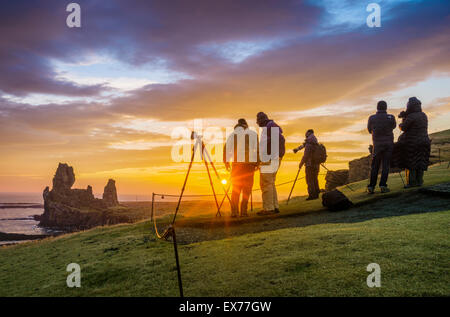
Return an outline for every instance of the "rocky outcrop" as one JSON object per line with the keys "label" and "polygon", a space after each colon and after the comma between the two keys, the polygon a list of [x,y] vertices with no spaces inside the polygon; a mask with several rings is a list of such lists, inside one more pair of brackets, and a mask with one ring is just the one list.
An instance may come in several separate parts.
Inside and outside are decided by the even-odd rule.
{"label": "rocky outcrop", "polygon": [[114,179],[109,179],[107,184],[104,189],[103,198],[104,203],[109,207],[111,207],[119,205],[118,201],[116,188]]}
{"label": "rocky outcrop", "polygon": [[369,178],[370,174],[371,159],[371,155],[363,157],[350,161],[348,170],[344,169],[336,171],[328,171],[325,178],[326,182],[325,187],[326,191],[330,191],[340,186],[345,185],[349,183],[360,181]]}
{"label": "rocky outcrop", "polygon": [[[370,173],[372,160],[372,156],[370,153],[369,155],[353,160],[348,163],[349,167],[349,170],[328,171],[326,177],[326,183],[325,187],[327,192],[335,188],[349,183],[356,182],[368,179],[370,177]],[[390,168],[390,173],[396,173],[402,170],[398,168]],[[372,146],[369,146],[369,152],[373,150]],[[381,167],[379,172],[381,174]]]}
{"label": "rocky outcrop", "polygon": [[73,167],[69,166],[66,164],[59,163],[58,167],[53,179],[53,191],[63,194],[69,192],[71,188],[75,182],[75,175],[73,169]]}
{"label": "rocky outcrop", "polygon": [[345,169],[341,169],[343,170],[331,171],[332,170],[327,171],[327,173],[325,177],[326,183],[325,187],[325,191],[329,191],[333,190],[337,187],[344,185],[348,183],[349,170]]}
{"label": "rocky outcrop", "polygon": [[57,228],[71,231],[76,230],[89,228],[100,225],[123,222],[127,222],[126,219],[113,219],[107,208],[119,205],[117,197],[117,193],[114,180],[110,179],[105,188],[104,199],[99,199],[94,197],[92,187],[88,185],[86,189],[72,189],[75,179],[75,175],[72,167],[66,164],[60,163],[54,176],[52,190],[47,187],[43,190],[44,206],[44,212],[40,219],[40,226]]}
{"label": "rocky outcrop", "polygon": [[371,155],[369,155],[364,157],[350,161],[349,164],[349,169],[348,182],[350,183],[368,179],[370,174],[371,160],[372,160]]}

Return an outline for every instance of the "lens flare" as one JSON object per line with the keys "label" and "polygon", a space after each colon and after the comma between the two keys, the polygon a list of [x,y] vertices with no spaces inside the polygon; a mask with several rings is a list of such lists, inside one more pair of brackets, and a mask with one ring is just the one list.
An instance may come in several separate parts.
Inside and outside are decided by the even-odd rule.
{"label": "lens flare", "polygon": [[227,184],[227,180],[226,179],[222,179],[221,182],[224,186],[225,185]]}

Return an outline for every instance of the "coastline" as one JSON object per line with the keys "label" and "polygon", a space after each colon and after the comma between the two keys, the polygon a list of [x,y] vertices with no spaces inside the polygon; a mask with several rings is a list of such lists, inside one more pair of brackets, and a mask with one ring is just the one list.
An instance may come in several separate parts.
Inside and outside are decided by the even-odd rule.
{"label": "coastline", "polygon": [[25,208],[44,208],[44,205],[40,203],[0,203],[0,209],[8,209]]}

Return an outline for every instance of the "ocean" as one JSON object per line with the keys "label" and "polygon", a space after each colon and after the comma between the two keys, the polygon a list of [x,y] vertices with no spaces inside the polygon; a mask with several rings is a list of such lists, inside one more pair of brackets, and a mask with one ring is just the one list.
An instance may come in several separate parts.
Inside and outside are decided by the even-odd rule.
{"label": "ocean", "polygon": [[[37,235],[42,234],[48,234],[48,231],[38,226],[39,222],[33,219],[33,215],[40,215],[44,212],[43,208],[23,208],[27,205],[39,205],[43,204],[42,194],[38,193],[0,193],[0,219],[0,232],[8,233],[29,234]],[[5,242],[0,241],[0,245],[5,244]],[[14,206],[16,208],[7,208],[10,206]],[[8,241],[7,243],[11,243],[17,241]]]}
{"label": "ocean", "polygon": [[[41,215],[44,211],[43,207],[41,208],[21,208],[26,205],[43,205],[43,200],[42,193],[0,193],[0,232],[7,233],[11,233],[35,235],[54,233],[55,232],[38,226],[39,221],[34,220],[34,215]],[[122,195],[118,198],[122,201],[146,201],[151,200],[151,196],[137,195]],[[5,241],[0,241],[0,245],[5,244]],[[101,199],[101,194],[95,196]],[[15,208],[7,208],[10,206]],[[12,241],[7,242],[11,243]]]}

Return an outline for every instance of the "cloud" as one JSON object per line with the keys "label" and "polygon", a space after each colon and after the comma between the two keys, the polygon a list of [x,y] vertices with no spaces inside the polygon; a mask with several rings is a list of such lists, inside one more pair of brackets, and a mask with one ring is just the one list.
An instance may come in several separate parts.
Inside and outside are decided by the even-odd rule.
{"label": "cloud", "polygon": [[[229,1],[198,0],[194,3],[175,1],[79,1],[82,8],[82,29],[70,29],[65,26],[65,4],[60,1],[10,1],[2,6],[0,37],[0,92],[9,96],[0,99],[0,146],[3,156],[0,168],[4,170],[25,169],[28,174],[53,173],[52,168],[56,161],[71,161],[87,173],[120,169],[165,166],[170,155],[170,140],[162,126],[188,125],[191,119],[200,118],[213,123],[223,121],[224,127],[243,116],[254,126],[256,112],[265,111],[282,125],[289,142],[301,142],[306,128],[314,128],[322,141],[329,145],[332,161],[339,164],[364,152],[370,137],[365,130],[359,134],[378,99],[390,98],[394,92],[405,87],[417,87],[418,98],[423,88],[415,85],[430,78],[448,77],[450,72],[450,43],[447,35],[450,31],[449,2],[438,1],[390,3],[390,10],[380,29],[370,29],[349,16],[351,27],[345,26],[345,19],[324,25],[324,18],[329,17],[330,11],[309,1]],[[426,104],[426,110],[433,120],[438,120],[440,112],[448,112],[448,97],[443,86],[441,99]],[[52,103],[42,103],[36,106],[22,102],[36,94],[57,96]],[[150,65],[161,65],[167,80],[157,81],[141,76],[143,72],[161,72]],[[119,76],[117,61],[128,66],[127,70],[140,70],[139,77]],[[85,65],[90,70],[81,77],[70,67],[60,70],[57,65]],[[106,56],[101,75],[92,56]],[[126,90],[126,94],[117,94],[118,89]],[[348,10],[347,3],[338,10]]]}

